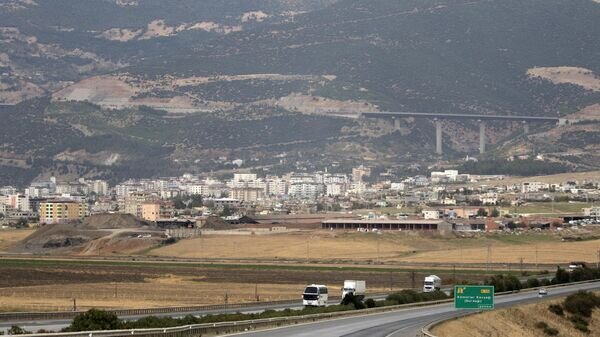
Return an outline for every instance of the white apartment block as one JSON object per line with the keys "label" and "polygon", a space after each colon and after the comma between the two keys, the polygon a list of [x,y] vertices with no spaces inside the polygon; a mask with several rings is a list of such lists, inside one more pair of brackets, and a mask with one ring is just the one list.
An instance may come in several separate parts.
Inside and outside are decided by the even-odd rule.
{"label": "white apartment block", "polygon": [[247,173],[235,173],[234,176],[233,181],[238,182],[248,182],[257,180],[257,174]]}
{"label": "white apartment block", "polygon": [[16,194],[10,195],[0,195],[0,204],[5,205],[7,208],[11,208],[15,210],[26,211],[30,211],[30,204],[28,196]]}
{"label": "white apartment block", "polygon": [[521,192],[524,193],[529,193],[538,192],[542,190],[546,190],[549,189],[549,184],[540,182],[523,182],[521,186]]}
{"label": "white apartment block", "polygon": [[323,191],[322,185],[315,183],[292,183],[289,188],[288,194],[293,197],[303,199],[316,199]]}
{"label": "white apartment block", "polygon": [[326,187],[326,195],[329,196],[339,196],[343,195],[346,191],[346,184],[342,183],[329,183],[325,185]]}
{"label": "white apartment block", "polygon": [[288,184],[286,180],[278,178],[274,179],[268,179],[266,183],[267,186],[266,191],[267,195],[282,196],[288,194]]}

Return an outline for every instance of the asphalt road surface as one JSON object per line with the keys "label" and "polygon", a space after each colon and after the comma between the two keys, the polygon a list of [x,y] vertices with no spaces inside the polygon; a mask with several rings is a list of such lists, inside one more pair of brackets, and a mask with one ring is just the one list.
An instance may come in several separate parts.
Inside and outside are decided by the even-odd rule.
{"label": "asphalt road surface", "polygon": [[[455,310],[452,303],[424,307],[412,308],[386,313],[366,315],[292,326],[248,333],[236,334],[236,336],[247,337],[286,337],[290,336],[299,337],[398,337],[402,336],[415,337],[422,327],[432,322],[443,319],[455,317],[466,314],[466,310]],[[501,308],[515,306],[567,295],[582,290],[600,290],[600,282],[568,286],[557,288],[549,288],[547,297],[539,298],[536,291],[526,291],[514,294],[499,296],[495,298],[495,308]]]}

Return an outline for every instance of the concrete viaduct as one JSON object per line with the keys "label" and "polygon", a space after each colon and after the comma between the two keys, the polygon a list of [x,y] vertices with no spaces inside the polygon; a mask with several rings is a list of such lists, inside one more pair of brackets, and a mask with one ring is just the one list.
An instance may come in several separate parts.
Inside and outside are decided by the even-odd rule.
{"label": "concrete viaduct", "polygon": [[436,127],[436,153],[442,155],[442,128],[441,119],[469,120],[475,120],[479,122],[479,131],[480,135],[479,140],[479,145],[480,153],[484,153],[486,144],[485,140],[486,126],[486,121],[502,121],[519,122],[523,123],[525,133],[529,133],[529,123],[536,122],[549,122],[556,123],[560,125],[564,125],[568,124],[568,120],[556,117],[521,116],[515,115],[488,115],[466,114],[429,113],[428,113],[406,112],[363,112],[358,115],[359,118],[378,118],[393,119],[395,123],[399,123],[400,118],[406,118],[410,117],[417,118],[424,118],[434,120]]}

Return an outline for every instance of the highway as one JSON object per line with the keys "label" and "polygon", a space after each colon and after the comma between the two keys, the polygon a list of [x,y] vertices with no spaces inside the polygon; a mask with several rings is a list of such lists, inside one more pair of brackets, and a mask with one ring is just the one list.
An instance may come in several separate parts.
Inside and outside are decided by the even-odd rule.
{"label": "highway", "polygon": [[[301,337],[399,337],[403,336],[415,337],[422,327],[432,322],[443,319],[455,317],[466,314],[466,310],[455,310],[452,303],[432,306],[406,309],[392,312],[359,316],[305,324],[247,333],[234,334],[241,337],[286,337],[290,336]],[[600,290],[600,282],[568,286],[557,288],[548,288],[549,295],[543,298],[538,298],[536,291],[526,291],[514,294],[499,296],[495,298],[495,308],[502,308],[530,303],[550,298],[564,296],[582,290]]]}
{"label": "highway", "polygon": [[[368,326],[375,324],[376,329],[399,331],[412,331],[425,325],[430,321],[439,319],[445,317],[444,315],[454,316],[460,314],[453,310],[451,305],[442,305],[423,308],[408,309],[391,313],[372,315],[378,319],[367,324]],[[299,300],[297,305],[284,304],[258,304],[242,308],[216,309],[186,312],[156,314],[153,316],[161,316],[182,317],[187,315],[202,316],[213,314],[232,313],[240,312],[245,313],[256,313],[268,310],[301,309],[302,305]],[[29,331],[35,332],[41,329],[48,331],[58,331],[71,323],[71,319],[57,319],[55,320],[25,321],[11,322],[0,322],[0,331],[6,331],[13,325],[17,325]],[[498,297],[496,302],[501,306],[509,299],[509,303],[513,303],[512,297],[521,302],[514,302],[518,304],[528,300],[538,299],[530,293],[523,292],[515,295],[510,295]],[[550,297],[555,296],[559,296],[573,287],[567,287],[563,288],[550,290]],[[149,315],[136,315],[134,316],[121,316],[120,318],[126,320],[135,320]],[[581,289],[585,287],[600,288],[600,282],[597,283],[580,285]],[[397,328],[398,322],[394,319],[390,320],[390,317],[397,317],[398,313],[402,323],[401,329]],[[370,296],[375,300],[381,300],[385,298],[384,294],[377,296]],[[365,316],[360,318],[354,317],[349,320],[362,320],[369,316]],[[437,318],[431,319],[430,314],[435,314]],[[451,288],[445,288],[444,291],[448,292]],[[520,297],[524,295],[524,299]]]}

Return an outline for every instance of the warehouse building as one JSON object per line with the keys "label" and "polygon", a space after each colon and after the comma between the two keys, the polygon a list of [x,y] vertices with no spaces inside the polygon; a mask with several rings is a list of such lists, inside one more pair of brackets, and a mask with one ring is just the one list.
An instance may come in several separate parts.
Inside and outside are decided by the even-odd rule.
{"label": "warehouse building", "polygon": [[335,230],[365,230],[369,231],[376,230],[397,230],[420,231],[452,231],[452,224],[443,220],[405,219],[407,220],[374,219],[364,220],[340,219],[331,219],[322,221],[321,226],[322,229]]}

